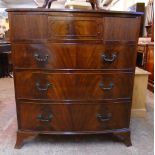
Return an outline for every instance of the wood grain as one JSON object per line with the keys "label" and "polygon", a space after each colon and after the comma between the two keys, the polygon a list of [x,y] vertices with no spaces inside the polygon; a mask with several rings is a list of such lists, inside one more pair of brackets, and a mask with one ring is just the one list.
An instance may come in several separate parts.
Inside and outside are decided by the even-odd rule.
{"label": "wood grain", "polygon": [[121,140],[128,146],[131,145],[129,128],[132,96],[137,44],[140,25],[140,17],[141,13],[121,12],[97,10],[87,10],[31,9],[8,9],[11,35],[13,58],[15,91],[17,110],[18,127],[16,148],[20,148],[24,141],[39,134],[63,134],[67,135],[78,134],[91,134],[112,133]]}
{"label": "wood grain", "polygon": [[[20,123],[19,129],[24,130],[46,131],[66,131],[70,132],[81,131],[99,131],[113,129],[127,128],[129,127],[129,123],[128,122],[129,118],[127,114],[129,114],[129,104],[127,103],[114,103],[104,104],[100,105],[100,104],[93,105],[88,103],[89,104],[80,104],[82,105],[74,104],[75,105],[67,104],[61,104],[57,105],[53,104],[47,104],[41,103],[43,104],[29,103],[19,103],[18,106],[19,110],[20,120],[19,125]],[[52,119],[48,121],[45,121],[45,119],[48,119],[48,115],[52,114]],[[39,120],[37,117],[41,114],[44,120]],[[98,115],[100,115],[104,118],[100,119],[99,119]],[[119,109],[119,113],[117,112]],[[26,112],[29,111],[29,113]]]}
{"label": "wood grain", "polygon": [[[98,100],[115,99],[131,99],[132,97],[133,81],[133,74],[90,74],[92,73],[86,74],[59,74],[55,73],[53,74],[41,72],[34,72],[25,71],[21,72],[17,72],[15,73],[16,79],[16,95],[17,99],[36,99],[61,100],[95,100],[100,99]],[[47,90],[39,90],[39,88],[42,89],[46,89],[48,84],[52,84],[49,86]],[[112,88],[108,90],[106,90],[106,88],[110,88],[110,84],[113,84]],[[40,84],[37,88],[36,83]],[[29,83],[26,86],[25,83]],[[127,87],[124,85],[128,85]]]}
{"label": "wood grain", "polygon": [[[79,44],[74,43],[70,44],[56,43],[49,44],[51,43],[43,43],[41,44],[13,44],[12,46],[14,53],[13,52],[14,62],[14,67],[20,69],[18,68],[23,68],[32,69],[30,68],[39,69],[107,69],[105,70],[112,69],[134,69],[136,54],[136,46],[134,45],[118,44]],[[45,59],[47,55],[48,57],[46,61],[38,61],[35,56],[38,53],[38,57],[44,59]],[[117,55],[115,59],[113,59],[113,55]],[[112,60],[114,61],[105,61],[108,59]],[[131,61],[126,61],[128,59]]]}

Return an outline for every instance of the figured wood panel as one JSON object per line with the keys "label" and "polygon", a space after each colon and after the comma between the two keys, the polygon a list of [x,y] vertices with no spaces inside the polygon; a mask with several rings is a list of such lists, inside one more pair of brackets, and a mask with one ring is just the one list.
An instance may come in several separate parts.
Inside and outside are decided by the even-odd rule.
{"label": "figured wood panel", "polygon": [[[95,44],[59,44],[55,43],[49,44],[45,43],[43,44],[13,44],[13,52],[14,64],[15,68],[42,69],[107,69],[134,69],[136,58],[136,46],[134,45],[120,44],[116,45],[112,44],[111,45]],[[45,59],[45,61],[37,60],[40,58]],[[131,61],[126,61],[126,60],[130,60]],[[38,57],[34,56],[37,55]]]}
{"label": "figured wood panel", "polygon": [[92,17],[62,17],[56,16],[58,17],[49,16],[48,19],[48,38],[49,40],[56,39],[63,39],[61,40],[74,39],[79,40],[84,39],[93,40],[100,39],[102,38],[103,24],[103,20],[102,18]]}
{"label": "figured wood panel", "polygon": [[[84,45],[78,46],[77,51],[77,55],[76,53],[77,59],[77,68],[96,69],[106,69],[104,70],[113,69],[134,69],[134,68],[136,61],[136,47],[135,45],[117,44],[112,44],[108,45],[108,44],[97,45],[93,45],[89,44],[91,45]],[[126,61],[126,60],[130,60],[131,61]]]}
{"label": "figured wood panel", "polygon": [[131,99],[132,95],[133,81],[133,74],[123,74],[119,73],[109,74],[96,74],[90,73],[86,74],[72,73],[61,73],[63,74],[56,73],[34,72],[25,71],[21,72],[17,72],[15,73],[16,79],[15,77],[16,87],[16,97],[19,99],[40,99],[57,101],[64,100],[88,100],[119,99]]}
{"label": "figured wood panel", "polygon": [[47,36],[47,17],[44,15],[37,15],[29,14],[25,15],[21,14],[23,15],[16,15],[12,16],[11,29],[11,37],[12,41],[23,41],[27,40],[31,41],[36,40],[34,41],[45,40]]}
{"label": "figured wood panel", "polygon": [[131,18],[115,17],[105,17],[104,20],[104,38],[105,41],[132,41],[137,42],[138,37],[139,33],[140,23],[140,18]]}
{"label": "figured wood panel", "polygon": [[[63,69],[76,68],[76,46],[71,44],[72,45],[56,44],[47,44],[43,43],[45,44],[14,44],[13,47],[12,45],[14,53],[13,51],[14,64],[15,68],[26,68],[33,69],[31,68],[42,69]],[[38,59],[43,59],[46,61],[42,61]]]}
{"label": "figured wood panel", "polygon": [[45,104],[25,103],[20,103],[17,105],[18,107],[20,119],[19,124],[19,129],[29,130],[42,131],[66,131],[70,132],[81,131],[102,131],[112,129],[128,128],[129,126],[129,118],[130,114],[129,109],[130,105],[127,103],[114,103],[104,104],[100,105],[100,104],[95,105],[89,104],[79,104],[81,105],[75,104],[60,104],[56,105],[52,104]]}

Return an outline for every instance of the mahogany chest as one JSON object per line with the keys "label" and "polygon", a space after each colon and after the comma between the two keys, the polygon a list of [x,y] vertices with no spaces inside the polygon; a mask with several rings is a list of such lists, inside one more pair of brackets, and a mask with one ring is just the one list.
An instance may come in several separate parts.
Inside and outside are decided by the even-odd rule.
{"label": "mahogany chest", "polygon": [[13,58],[14,78],[17,113],[18,125],[16,148],[20,148],[27,139],[36,137],[39,134],[64,134],[68,135],[75,134],[99,134],[110,133],[116,136],[128,146],[131,146],[130,135],[130,131],[129,127],[134,75],[136,59],[136,52],[140,23],[140,13],[116,12],[105,11],[63,10],[39,9],[8,9],[9,17]]}

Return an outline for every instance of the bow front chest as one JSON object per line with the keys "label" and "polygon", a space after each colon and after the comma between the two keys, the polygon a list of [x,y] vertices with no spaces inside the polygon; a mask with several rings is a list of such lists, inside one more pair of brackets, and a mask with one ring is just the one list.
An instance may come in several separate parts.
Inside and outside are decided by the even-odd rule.
{"label": "bow front chest", "polygon": [[13,59],[14,78],[16,102],[18,125],[16,148],[20,148],[25,140],[35,137],[39,134],[64,134],[68,135],[75,134],[98,134],[111,133],[124,142],[127,146],[131,146],[129,125],[130,123],[130,117],[134,75],[136,58],[136,51],[140,25],[140,13],[135,13],[102,11],[66,10],[37,9],[8,9],[9,17]]}

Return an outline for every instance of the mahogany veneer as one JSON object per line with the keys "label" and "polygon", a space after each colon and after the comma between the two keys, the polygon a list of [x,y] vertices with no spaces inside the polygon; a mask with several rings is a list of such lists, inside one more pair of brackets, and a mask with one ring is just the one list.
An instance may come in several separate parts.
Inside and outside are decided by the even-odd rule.
{"label": "mahogany veneer", "polygon": [[26,140],[34,138],[39,134],[100,134],[109,133],[113,134],[126,144],[127,146],[131,146],[129,125],[130,123],[130,116],[134,75],[136,58],[136,52],[140,23],[140,14],[136,13],[120,12],[112,12],[99,10],[95,11],[73,10],[32,9],[8,9],[9,16],[14,67],[14,76],[16,100],[18,124],[17,139],[16,148],[20,148]]}

